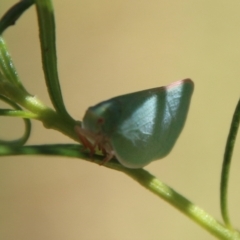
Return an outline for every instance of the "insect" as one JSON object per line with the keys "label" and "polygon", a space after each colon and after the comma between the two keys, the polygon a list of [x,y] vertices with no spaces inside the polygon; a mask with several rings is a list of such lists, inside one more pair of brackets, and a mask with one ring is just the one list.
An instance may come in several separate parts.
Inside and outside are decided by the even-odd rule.
{"label": "insect", "polygon": [[88,108],[83,119],[81,127],[76,125],[75,129],[81,142],[93,154],[98,147],[106,156],[104,163],[110,160],[115,156],[120,163],[126,167],[131,168],[140,168],[145,166],[154,160],[160,159],[164,157],[171,151],[183,128],[185,123],[194,87],[193,81],[189,79],[185,79],[173,83],[167,86],[150,89],[115,97]]}

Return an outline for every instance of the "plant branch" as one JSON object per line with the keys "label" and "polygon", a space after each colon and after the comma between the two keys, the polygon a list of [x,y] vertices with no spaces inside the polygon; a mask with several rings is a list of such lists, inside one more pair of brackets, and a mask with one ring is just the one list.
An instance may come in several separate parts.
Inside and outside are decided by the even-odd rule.
{"label": "plant branch", "polygon": [[0,35],[10,26],[15,24],[15,23],[18,19],[30,6],[34,4],[34,0],[20,0],[20,1],[10,8],[3,16],[0,20]]}
{"label": "plant branch", "polygon": [[230,228],[232,228],[232,224],[231,224],[229,215],[228,206],[227,196],[228,190],[229,175],[231,163],[232,156],[237,135],[240,121],[240,98],[239,100],[235,110],[232,120],[226,144],[223,163],[222,166],[221,180],[220,187],[220,198],[221,210],[222,216],[226,225]]}
{"label": "plant branch", "polygon": [[[106,163],[104,166],[111,169],[119,171],[126,174],[132,178],[136,181],[141,185],[150,191],[176,208],[187,216],[201,226],[210,233],[215,236],[219,239],[228,240],[239,240],[240,238],[239,232],[229,229],[225,227],[202,209],[194,204],[177,192],[159,180],[154,176],[145,170],[143,169],[130,169],[125,167],[118,163],[116,159],[114,159]],[[85,160],[89,162],[93,162],[93,161],[88,152],[85,152],[83,146],[75,144],[57,144],[55,145],[40,145],[30,146],[16,147],[0,146],[0,156],[25,155],[38,155],[61,156],[76,158],[80,158]],[[105,156],[99,155],[94,155],[94,162],[98,164],[101,164]]]}
{"label": "plant branch", "polygon": [[53,105],[57,112],[70,121],[73,121],[72,117],[68,113],[65,107],[61,91],[58,74],[57,65],[56,43],[55,28],[55,23],[53,6],[51,0],[36,0],[35,3],[37,12],[39,29],[40,43],[41,45],[42,61],[46,84],[48,89],[49,95]]}

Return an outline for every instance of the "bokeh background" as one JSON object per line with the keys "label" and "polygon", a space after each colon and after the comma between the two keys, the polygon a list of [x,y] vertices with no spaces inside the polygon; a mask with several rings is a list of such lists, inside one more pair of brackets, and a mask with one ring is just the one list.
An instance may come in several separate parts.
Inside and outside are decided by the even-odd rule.
{"label": "bokeh background", "polygon": [[[65,102],[68,110],[75,119],[81,119],[87,107],[111,97],[127,93],[168,84],[179,79],[190,77],[195,81],[195,89],[188,118],[185,128],[171,154],[164,159],[152,163],[145,168],[179,192],[220,220],[219,190],[221,166],[226,139],[233,112],[239,97],[240,85],[240,2],[236,0],[229,1],[219,0],[206,1],[188,0],[177,1],[167,0],[149,1],[71,0],[69,1],[53,1],[55,7],[59,74]],[[0,159],[0,239],[9,240],[15,239],[22,240],[61,240],[98,239],[102,240],[211,239],[215,238],[168,204],[143,188],[124,174],[77,159],[54,157],[6,157]],[[20,76],[27,89],[47,104],[51,105],[43,79],[35,8],[31,7],[20,19],[17,24],[6,31],[4,35]],[[230,213],[234,225],[239,227],[240,217],[239,203],[240,199],[239,183],[240,160],[240,143],[238,139],[231,171],[229,195]],[[56,143],[70,143],[73,141],[53,130],[45,130],[41,123],[34,121],[32,135],[28,144]],[[0,137],[5,139],[19,136],[23,132],[21,120],[1,119]],[[0,0],[0,12],[1,16],[16,0]]]}

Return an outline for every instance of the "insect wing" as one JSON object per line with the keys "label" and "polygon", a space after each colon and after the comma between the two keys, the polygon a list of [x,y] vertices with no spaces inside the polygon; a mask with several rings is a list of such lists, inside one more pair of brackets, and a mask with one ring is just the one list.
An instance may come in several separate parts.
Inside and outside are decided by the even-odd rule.
{"label": "insect wing", "polygon": [[121,104],[122,108],[115,131],[110,135],[110,141],[116,156],[120,163],[129,168],[140,168],[155,160],[162,158],[170,152],[174,145],[184,126],[187,115],[194,86],[192,81],[190,79],[186,79],[174,83],[166,87],[161,87],[121,96],[111,99],[120,104]]}

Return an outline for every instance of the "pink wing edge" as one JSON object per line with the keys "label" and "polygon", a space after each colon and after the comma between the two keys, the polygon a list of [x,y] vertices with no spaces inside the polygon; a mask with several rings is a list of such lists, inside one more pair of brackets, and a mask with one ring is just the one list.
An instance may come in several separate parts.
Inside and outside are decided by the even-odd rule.
{"label": "pink wing edge", "polygon": [[170,88],[175,87],[179,85],[185,84],[186,83],[190,84],[194,86],[194,82],[189,78],[184,79],[180,80],[179,80],[168,85],[163,88]]}
{"label": "pink wing edge", "polygon": [[[73,128],[78,136],[79,140],[79,142],[87,149],[89,149],[90,153],[90,157],[92,158],[97,148],[105,155],[105,157],[103,161],[100,165],[104,165],[104,164],[112,159],[115,155],[115,153],[109,141],[99,134],[100,135],[95,135],[84,129],[81,126],[77,125]],[[186,83],[190,84],[194,87],[194,83],[190,78],[186,78],[186,79],[179,80],[172,83],[168,85],[153,89],[151,90],[162,89],[170,89]],[[93,142],[90,141],[89,138],[93,140]]]}

